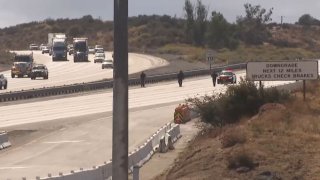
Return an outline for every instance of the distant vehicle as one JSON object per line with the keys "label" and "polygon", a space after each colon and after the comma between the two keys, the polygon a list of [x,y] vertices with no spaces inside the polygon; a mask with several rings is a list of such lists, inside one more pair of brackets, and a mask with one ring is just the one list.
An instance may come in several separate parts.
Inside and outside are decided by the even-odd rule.
{"label": "distant vehicle", "polygon": [[1,74],[0,75],[0,89],[7,89],[8,81],[7,83],[7,78],[3,76],[5,75]]}
{"label": "distant vehicle", "polygon": [[74,48],[73,49],[73,44],[69,44],[68,47],[68,51],[69,55],[73,54]]}
{"label": "distant vehicle", "polygon": [[95,53],[104,53],[104,49],[102,48],[97,48],[96,50],[95,48]]}
{"label": "distant vehicle", "polygon": [[93,47],[89,47],[89,54],[95,54],[95,49]]}
{"label": "distant vehicle", "polygon": [[103,53],[98,52],[96,53],[95,54],[94,59],[94,63],[101,62],[102,64],[102,62],[105,58],[105,54]]}
{"label": "distant vehicle", "polygon": [[29,49],[32,50],[39,50],[39,46],[35,44],[30,44]]}
{"label": "distant vehicle", "polygon": [[88,39],[86,38],[75,38],[73,39],[74,55],[74,62],[84,61],[88,61]]}
{"label": "distant vehicle", "polygon": [[109,68],[113,68],[113,61],[109,59],[107,60],[103,60],[102,65],[102,69]]}
{"label": "distant vehicle", "polygon": [[38,77],[43,77],[43,79],[48,79],[48,70],[46,66],[42,64],[36,64],[38,65],[34,65],[32,69],[31,75],[31,79],[33,80],[37,78]]}
{"label": "distant vehicle", "polygon": [[234,73],[230,70],[224,70],[218,75],[217,80],[217,84],[225,84],[227,83],[236,84],[236,82],[237,82],[235,73]]}
{"label": "distant vehicle", "polygon": [[66,39],[66,35],[63,33],[48,33],[48,42],[47,44],[50,51],[49,50],[49,54],[51,57],[52,53],[53,39],[58,38]]}
{"label": "distant vehicle", "polygon": [[52,61],[61,60],[67,60],[67,48],[66,39],[64,38],[55,38],[53,39],[52,50]]}
{"label": "distant vehicle", "polygon": [[44,46],[42,49],[42,54],[49,53],[50,50],[49,50],[48,46]]}
{"label": "distant vehicle", "polygon": [[14,59],[12,60],[14,61],[13,65],[11,69],[11,77],[13,78],[17,75],[18,77],[22,77],[26,75],[29,77],[31,76],[31,72],[33,65],[34,60],[33,59],[33,54],[22,54],[18,55],[15,55]]}
{"label": "distant vehicle", "polygon": [[41,50],[42,50],[46,47],[48,46],[44,44],[41,44],[39,48]]}
{"label": "distant vehicle", "polygon": [[99,48],[101,51],[101,48],[103,52],[104,50],[104,49],[102,45],[95,45],[95,49],[94,47],[96,53],[97,52]]}

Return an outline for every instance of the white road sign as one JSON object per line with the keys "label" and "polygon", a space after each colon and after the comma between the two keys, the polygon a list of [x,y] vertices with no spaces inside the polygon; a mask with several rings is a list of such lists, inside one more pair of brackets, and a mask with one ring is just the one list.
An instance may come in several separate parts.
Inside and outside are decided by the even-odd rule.
{"label": "white road sign", "polygon": [[300,80],[304,80],[317,79],[318,77],[318,61],[284,61],[282,62],[248,62],[247,65],[247,79],[253,81],[281,81]]}
{"label": "white road sign", "polygon": [[213,61],[214,59],[214,52],[212,51],[208,51],[206,54],[207,61]]}

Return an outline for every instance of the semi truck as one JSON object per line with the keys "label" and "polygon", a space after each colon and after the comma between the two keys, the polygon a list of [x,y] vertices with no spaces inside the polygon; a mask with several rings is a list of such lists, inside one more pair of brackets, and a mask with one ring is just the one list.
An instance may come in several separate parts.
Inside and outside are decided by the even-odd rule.
{"label": "semi truck", "polygon": [[73,39],[74,57],[74,62],[84,61],[88,61],[88,38],[75,38]]}
{"label": "semi truck", "polygon": [[61,33],[49,33],[48,36],[48,44],[50,51],[49,50],[49,55],[52,55],[52,59],[53,61],[60,60],[67,60],[67,38],[65,34]]}
{"label": "semi truck", "polygon": [[29,54],[16,54],[14,57],[13,61],[13,65],[11,68],[11,77],[14,78],[15,78],[16,75],[20,78],[25,76],[26,74],[29,78],[31,76],[31,72],[33,65],[34,61],[33,57],[33,53]]}

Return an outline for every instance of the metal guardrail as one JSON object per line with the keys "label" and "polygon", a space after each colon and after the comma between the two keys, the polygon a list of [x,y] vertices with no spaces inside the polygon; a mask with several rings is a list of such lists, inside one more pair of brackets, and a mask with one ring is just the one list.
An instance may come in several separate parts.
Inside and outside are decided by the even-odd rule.
{"label": "metal guardrail", "polygon": [[[66,94],[77,93],[89,91],[102,89],[109,88],[113,88],[113,80],[109,79],[94,82],[86,83],[82,83],[70,85],[52,87],[27,90],[16,91],[3,93],[0,94],[0,102],[14,101],[34,98],[52,96]],[[171,73],[169,74],[162,74],[150,76],[146,78],[145,83],[148,84],[157,83],[163,81],[169,81],[177,78],[177,73]],[[200,69],[198,70],[184,71],[185,78],[192,77],[208,75],[210,74],[210,69]],[[220,71],[228,68],[233,69],[246,69],[246,63],[241,63],[239,64],[227,65],[223,66],[215,67],[211,70]],[[128,83],[130,87],[131,86],[140,85],[140,78],[131,78]]]}

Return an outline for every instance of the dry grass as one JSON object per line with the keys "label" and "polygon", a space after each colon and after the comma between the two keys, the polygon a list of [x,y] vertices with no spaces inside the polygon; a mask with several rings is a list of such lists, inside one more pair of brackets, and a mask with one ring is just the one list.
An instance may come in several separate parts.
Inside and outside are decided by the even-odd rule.
{"label": "dry grass", "polygon": [[220,140],[221,140],[222,147],[225,148],[231,147],[237,144],[241,144],[245,143],[247,139],[246,138],[246,134],[243,129],[244,128],[234,128],[230,129],[227,129],[223,134]]}
{"label": "dry grass", "polygon": [[242,149],[241,150],[234,152],[233,153],[233,154],[228,157],[227,158],[227,163],[228,163],[227,167],[230,169],[236,169],[240,167],[245,167],[251,169],[253,169],[255,166],[254,159],[253,161],[253,156],[252,152],[248,152],[248,150]]}
{"label": "dry grass", "polygon": [[[302,101],[302,94],[299,92],[295,93],[296,98],[284,106],[287,108],[276,108],[266,110],[252,118],[242,121],[237,125],[229,126],[223,128],[220,135],[216,136],[210,136],[215,130],[210,131],[204,136],[199,136],[179,157],[174,167],[158,179],[206,179],[210,180],[231,179],[229,180],[238,179],[242,180],[255,179],[261,172],[269,172],[277,174],[284,180],[291,179],[309,179],[313,180],[320,179],[320,163],[318,159],[320,158],[320,123],[319,119],[320,113],[320,89],[319,82],[316,81],[308,83],[307,87],[314,88],[307,92],[307,101]],[[253,169],[246,173],[239,173],[234,170],[243,166]]]}

